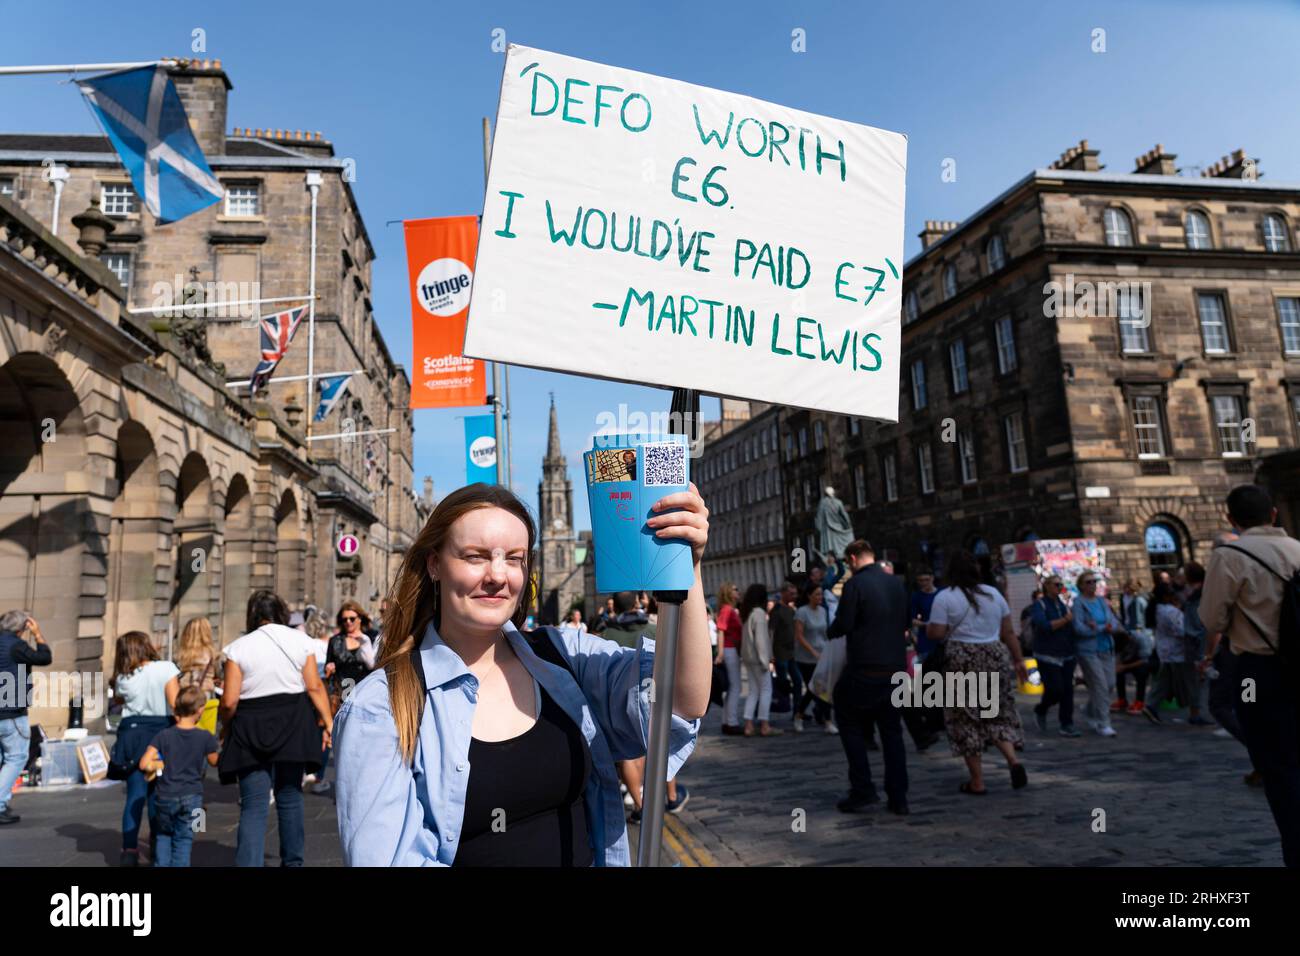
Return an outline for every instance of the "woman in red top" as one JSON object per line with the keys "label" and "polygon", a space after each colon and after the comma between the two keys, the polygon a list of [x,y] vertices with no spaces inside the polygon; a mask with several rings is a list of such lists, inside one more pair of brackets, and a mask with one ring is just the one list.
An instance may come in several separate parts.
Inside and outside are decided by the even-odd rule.
{"label": "woman in red top", "polygon": [[743,625],[736,607],[739,600],[738,588],[733,584],[725,581],[719,588],[717,626],[723,637],[715,662],[725,664],[728,681],[728,689],[724,698],[724,712],[722,733],[726,735],[741,735],[743,731],[739,723],[741,679],[741,662],[740,653]]}

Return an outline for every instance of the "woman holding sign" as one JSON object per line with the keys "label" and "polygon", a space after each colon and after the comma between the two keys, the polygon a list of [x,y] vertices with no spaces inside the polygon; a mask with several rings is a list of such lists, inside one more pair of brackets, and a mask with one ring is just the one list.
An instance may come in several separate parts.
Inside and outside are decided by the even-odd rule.
{"label": "woman holding sign", "polygon": [[[480,865],[628,866],[629,854],[616,762],[646,755],[654,655],[653,643],[643,637],[634,649],[587,634],[566,634],[551,626],[523,634],[519,631],[534,597],[533,569],[536,528],[524,504],[506,488],[475,483],[443,498],[408,553],[390,596],[391,610],[378,667],[346,700],[335,721],[338,820],[344,859],[348,865],[421,866]],[[693,484],[689,491],[670,494],[656,502],[648,524],[660,539],[677,539],[690,546],[696,576],[682,609],[667,776],[673,777],[693,749],[700,721],[707,708],[711,678],[709,632],[698,568],[708,534],[708,512]]]}

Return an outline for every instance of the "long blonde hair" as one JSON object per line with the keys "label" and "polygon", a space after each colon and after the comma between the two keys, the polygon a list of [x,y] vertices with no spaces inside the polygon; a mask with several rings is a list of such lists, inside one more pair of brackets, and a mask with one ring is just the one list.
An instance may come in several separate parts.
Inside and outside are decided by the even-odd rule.
{"label": "long blonde hair", "polygon": [[421,683],[411,658],[429,624],[440,625],[439,584],[431,580],[427,568],[429,556],[440,550],[448,538],[452,525],[465,514],[481,508],[498,507],[521,519],[527,530],[528,545],[523,588],[511,619],[517,628],[522,626],[535,597],[535,584],[531,572],[534,562],[536,527],[523,502],[503,486],[475,483],[451,493],[439,503],[403,559],[401,569],[387,597],[391,609],[384,620],[384,637],[377,666],[387,673],[390,704],[404,760],[413,760],[426,689]]}
{"label": "long blonde hair", "polygon": [[185,673],[208,664],[215,655],[212,628],[207,617],[195,617],[185,623],[177,646],[177,664],[181,672]]}
{"label": "long blonde hair", "polygon": [[719,613],[723,605],[730,605],[734,606],[739,603],[739,595],[737,586],[730,582],[725,582],[721,584],[718,593],[718,606]]}

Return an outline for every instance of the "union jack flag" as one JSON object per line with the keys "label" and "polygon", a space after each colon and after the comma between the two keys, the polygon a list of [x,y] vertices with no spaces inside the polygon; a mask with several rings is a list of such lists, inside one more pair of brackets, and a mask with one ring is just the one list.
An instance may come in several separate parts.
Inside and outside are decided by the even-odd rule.
{"label": "union jack flag", "polygon": [[269,381],[278,363],[284,356],[299,324],[308,312],[308,306],[301,306],[260,318],[261,360],[251,376],[250,387],[251,392],[255,393]]}

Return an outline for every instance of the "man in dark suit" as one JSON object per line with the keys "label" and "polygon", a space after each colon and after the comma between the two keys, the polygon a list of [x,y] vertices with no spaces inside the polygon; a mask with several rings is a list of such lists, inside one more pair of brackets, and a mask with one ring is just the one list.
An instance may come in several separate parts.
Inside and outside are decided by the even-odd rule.
{"label": "man in dark suit", "polygon": [[846,548],[846,559],[854,573],[843,589],[835,617],[826,636],[847,639],[845,667],[833,691],[835,715],[849,767],[850,793],[836,804],[842,812],[860,812],[880,799],[871,778],[868,749],[875,727],[879,726],[885,767],[884,784],[890,811],[901,815],[909,812],[906,798],[908,783],[900,710],[892,705],[893,676],[906,670],[906,637],[909,625],[908,595],[903,580],[884,571],[876,564],[873,549],[867,541],[858,538]]}

